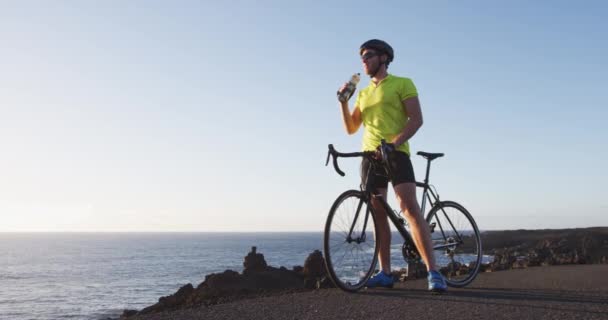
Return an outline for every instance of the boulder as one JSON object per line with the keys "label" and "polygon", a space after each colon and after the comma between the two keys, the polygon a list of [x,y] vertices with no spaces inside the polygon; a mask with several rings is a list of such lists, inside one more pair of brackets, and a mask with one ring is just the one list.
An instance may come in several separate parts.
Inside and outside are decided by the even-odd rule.
{"label": "boulder", "polygon": [[326,274],[325,261],[321,251],[316,250],[309,255],[305,261],[304,267],[302,271],[304,278],[304,287],[308,289],[315,289],[331,287],[334,285],[327,278]]}
{"label": "boulder", "polygon": [[243,274],[247,274],[253,272],[265,270],[267,264],[264,258],[263,254],[257,253],[257,247],[253,246],[250,253],[245,257],[243,264],[244,267]]}

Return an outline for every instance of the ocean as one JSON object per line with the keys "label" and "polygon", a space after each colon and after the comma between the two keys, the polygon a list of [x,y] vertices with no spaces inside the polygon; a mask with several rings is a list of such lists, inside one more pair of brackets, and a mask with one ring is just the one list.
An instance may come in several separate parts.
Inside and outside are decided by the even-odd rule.
{"label": "ocean", "polygon": [[[159,297],[172,294],[183,285],[191,283],[195,286],[204,281],[205,275],[226,270],[242,271],[244,258],[254,245],[263,254],[268,264],[275,267],[284,266],[290,269],[296,265],[303,265],[307,256],[315,250],[322,250],[324,235],[320,232],[304,233],[0,233],[0,319],[34,319],[39,320],[62,319],[75,319],[94,320],[118,317],[124,309],[141,309],[157,302]],[[406,266],[400,251],[401,243],[394,240],[391,251],[393,270]]]}

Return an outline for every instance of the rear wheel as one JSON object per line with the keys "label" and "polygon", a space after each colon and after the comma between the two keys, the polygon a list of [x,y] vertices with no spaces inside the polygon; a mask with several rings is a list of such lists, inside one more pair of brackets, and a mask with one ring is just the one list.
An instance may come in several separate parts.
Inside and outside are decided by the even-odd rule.
{"label": "rear wheel", "polygon": [[347,291],[356,291],[363,287],[374,271],[377,260],[378,248],[374,237],[375,225],[371,207],[363,192],[355,190],[349,190],[339,196],[334,203],[328,215],[325,227],[324,242],[325,261],[328,274],[336,286]]}
{"label": "rear wheel", "polygon": [[457,203],[449,201],[443,201],[438,203],[432,208],[427,217],[427,221],[431,228],[431,237],[438,271],[444,276],[448,285],[452,287],[462,287],[467,285],[473,281],[477,275],[482,261],[482,252],[480,234],[476,224],[469,212],[462,206]]}

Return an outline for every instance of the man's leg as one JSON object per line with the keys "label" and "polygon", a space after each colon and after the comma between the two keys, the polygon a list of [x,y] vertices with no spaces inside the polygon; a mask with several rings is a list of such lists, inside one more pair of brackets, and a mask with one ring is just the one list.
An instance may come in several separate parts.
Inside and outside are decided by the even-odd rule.
{"label": "man's leg", "polygon": [[[374,209],[376,228],[375,239],[379,247],[379,252],[378,254],[381,270],[388,274],[391,272],[390,255],[391,234],[387,215],[382,205],[379,201],[372,198],[372,204]],[[387,193],[387,189],[381,189],[377,189],[377,194],[380,194],[386,201]]]}
{"label": "man's leg", "polygon": [[410,227],[413,240],[423,260],[426,263],[428,271],[436,269],[435,259],[433,253],[429,227],[422,214],[416,196],[416,187],[415,183],[403,183],[393,186],[401,209]]}

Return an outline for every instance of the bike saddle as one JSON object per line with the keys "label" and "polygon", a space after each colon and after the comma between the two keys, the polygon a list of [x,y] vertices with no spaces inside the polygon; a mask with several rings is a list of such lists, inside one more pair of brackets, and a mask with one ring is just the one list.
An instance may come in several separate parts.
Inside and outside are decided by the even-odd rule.
{"label": "bike saddle", "polygon": [[445,156],[444,155],[444,153],[429,153],[421,151],[420,151],[416,153],[418,154],[416,155],[420,155],[426,159],[431,160],[431,161],[437,158]]}

